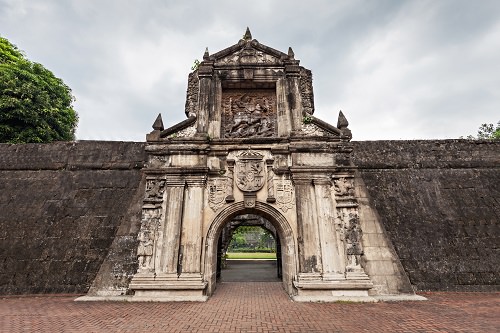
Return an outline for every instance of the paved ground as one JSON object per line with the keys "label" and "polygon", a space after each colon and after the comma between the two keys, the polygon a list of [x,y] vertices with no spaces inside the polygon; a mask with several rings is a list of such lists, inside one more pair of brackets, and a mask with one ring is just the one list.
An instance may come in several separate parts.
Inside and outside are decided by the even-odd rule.
{"label": "paved ground", "polygon": [[276,282],[280,281],[277,276],[277,267],[276,260],[244,260],[233,259],[229,260],[226,260],[226,268],[222,270],[221,277],[223,282]]}
{"label": "paved ground", "polygon": [[429,301],[388,303],[296,303],[291,301],[281,287],[279,282],[259,282],[231,283],[220,283],[215,295],[205,303],[136,303],[114,302],[73,302],[75,296],[9,297],[0,298],[0,332],[206,332],[426,332],[500,332],[500,293],[424,293]]}

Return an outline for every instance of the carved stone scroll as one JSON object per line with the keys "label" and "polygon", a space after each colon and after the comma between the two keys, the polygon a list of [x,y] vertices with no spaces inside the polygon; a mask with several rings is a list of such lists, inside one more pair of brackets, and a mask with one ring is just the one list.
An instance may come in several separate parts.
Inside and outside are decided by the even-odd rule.
{"label": "carved stone scroll", "polygon": [[223,111],[222,118],[222,128],[223,136],[227,138],[262,137],[269,137],[276,136],[277,131],[276,120],[276,94],[274,89],[258,89],[250,90],[228,89],[222,93],[222,107]]}

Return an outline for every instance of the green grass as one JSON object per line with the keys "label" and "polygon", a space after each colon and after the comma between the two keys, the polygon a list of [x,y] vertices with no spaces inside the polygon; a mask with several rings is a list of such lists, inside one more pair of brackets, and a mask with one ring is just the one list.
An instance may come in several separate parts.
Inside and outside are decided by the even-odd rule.
{"label": "green grass", "polygon": [[276,253],[262,253],[258,252],[254,253],[242,253],[228,252],[227,254],[227,258],[230,259],[276,259]]}

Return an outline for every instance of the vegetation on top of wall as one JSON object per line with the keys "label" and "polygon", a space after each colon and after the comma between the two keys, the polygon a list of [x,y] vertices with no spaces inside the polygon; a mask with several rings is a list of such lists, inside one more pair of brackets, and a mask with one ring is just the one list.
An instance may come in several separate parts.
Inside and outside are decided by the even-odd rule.
{"label": "vegetation on top of wall", "polygon": [[489,124],[485,123],[480,126],[478,130],[477,137],[477,138],[471,135],[467,136],[467,139],[479,139],[496,140],[500,140],[500,121],[498,121],[496,127],[495,125],[491,123]]}

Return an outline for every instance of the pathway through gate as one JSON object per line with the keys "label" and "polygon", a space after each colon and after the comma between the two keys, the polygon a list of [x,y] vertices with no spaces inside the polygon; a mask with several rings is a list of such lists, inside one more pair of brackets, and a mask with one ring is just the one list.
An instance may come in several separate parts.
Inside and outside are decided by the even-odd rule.
{"label": "pathway through gate", "polygon": [[221,280],[223,282],[278,282],[282,280],[277,277],[277,260],[241,260],[233,259],[231,260],[226,260],[226,267],[222,269]]}

